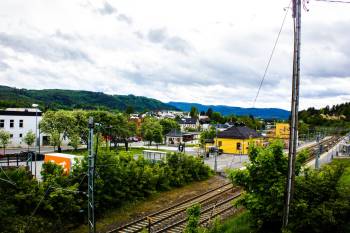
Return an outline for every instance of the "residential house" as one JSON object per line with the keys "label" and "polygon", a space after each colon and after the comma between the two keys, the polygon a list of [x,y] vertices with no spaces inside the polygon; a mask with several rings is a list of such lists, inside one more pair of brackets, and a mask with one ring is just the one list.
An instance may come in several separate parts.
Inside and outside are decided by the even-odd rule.
{"label": "residential house", "polygon": [[175,129],[172,130],[172,131],[167,134],[166,135],[166,140],[165,142],[167,146],[178,146],[178,145],[183,143],[190,144],[198,144],[199,142],[199,133],[191,132],[185,133]]}
{"label": "residential house", "polygon": [[275,138],[284,139],[289,139],[290,133],[290,127],[289,123],[276,123],[275,130]]}
{"label": "residential house", "polygon": [[186,129],[190,129],[197,130],[200,126],[199,120],[196,118],[183,118],[178,121],[180,122],[178,122],[181,128],[181,131],[186,131]]}
{"label": "residential house", "polygon": [[237,125],[239,126],[232,126],[224,131],[218,132],[217,137],[214,141],[214,145],[217,145],[219,150],[220,148],[224,153],[233,154],[247,154],[249,145],[251,143],[258,144],[262,144],[263,140],[262,136],[254,130],[249,128],[246,126]]}

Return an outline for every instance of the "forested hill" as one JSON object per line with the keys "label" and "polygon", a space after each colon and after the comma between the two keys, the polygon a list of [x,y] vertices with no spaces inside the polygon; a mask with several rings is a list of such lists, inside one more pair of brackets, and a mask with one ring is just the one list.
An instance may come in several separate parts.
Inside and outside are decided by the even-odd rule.
{"label": "forested hill", "polygon": [[299,119],[303,121],[305,123],[312,125],[322,125],[329,126],[340,125],[345,123],[350,124],[350,102],[346,103],[340,104],[338,104],[331,107],[329,106],[320,109],[310,108],[307,109],[299,112]]}
{"label": "forested hill", "polygon": [[190,111],[191,107],[196,107],[200,112],[203,111],[207,111],[209,107],[210,108],[214,111],[219,112],[223,115],[228,116],[226,115],[246,116],[250,115],[256,117],[266,119],[288,119],[290,112],[282,109],[274,108],[245,108],[228,106],[220,105],[204,105],[196,103],[174,102],[167,103],[184,111]]}
{"label": "forested hill", "polygon": [[34,103],[38,103],[44,110],[49,109],[95,109],[118,110],[124,111],[129,107],[133,108],[135,111],[154,110],[176,110],[176,107],[164,103],[158,100],[145,97],[130,95],[108,95],[100,92],[65,90],[56,89],[34,90],[20,89],[4,86],[0,86],[0,108],[13,107],[29,107]]}

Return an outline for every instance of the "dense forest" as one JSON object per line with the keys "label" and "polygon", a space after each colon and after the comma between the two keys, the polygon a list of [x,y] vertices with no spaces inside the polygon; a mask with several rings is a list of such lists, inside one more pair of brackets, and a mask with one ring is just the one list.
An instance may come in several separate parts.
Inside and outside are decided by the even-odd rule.
{"label": "dense forest", "polygon": [[326,107],[320,109],[316,109],[312,107],[305,110],[299,112],[299,120],[311,126],[337,127],[350,127],[350,102],[346,103],[338,104],[331,107],[327,105]]}
{"label": "dense forest", "polygon": [[38,103],[43,110],[70,109],[91,109],[117,110],[124,111],[131,107],[136,111],[157,110],[173,110],[177,108],[154,99],[131,95],[109,95],[99,92],[82,91],[53,89],[39,90],[34,90],[20,89],[4,86],[0,86],[0,108],[15,107],[29,107],[34,103]]}

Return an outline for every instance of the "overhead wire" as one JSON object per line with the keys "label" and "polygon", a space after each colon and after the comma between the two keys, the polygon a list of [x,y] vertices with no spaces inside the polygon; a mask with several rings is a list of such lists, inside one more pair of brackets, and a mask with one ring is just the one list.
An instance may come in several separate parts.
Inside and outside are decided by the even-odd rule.
{"label": "overhead wire", "polygon": [[16,186],[16,183],[9,178],[9,177],[2,167],[1,165],[0,167],[2,172],[4,173],[8,180],[0,178],[0,179],[9,183],[15,186]]}
{"label": "overhead wire", "polygon": [[256,102],[260,93],[261,89],[267,74],[269,68],[274,54],[282,31],[288,14],[291,6],[292,1],[291,0],[287,8],[285,8],[286,13],[285,14],[279,31],[272,50],[268,60],[268,62],[264,71],[259,87],[253,103],[253,107],[255,107]]}
{"label": "overhead wire", "polygon": [[[30,216],[27,223],[26,224],[23,229],[25,230],[31,221],[32,218],[35,214],[42,202],[44,200],[48,193],[50,189],[55,189],[59,190],[72,192],[77,193],[81,193],[86,194],[85,192],[72,190],[56,187],[52,186],[54,185],[49,185],[45,192],[43,196],[40,200],[36,207]],[[84,179],[87,175],[86,173],[83,173],[79,175],[79,176],[83,174],[85,174],[84,175],[79,183],[78,188],[81,185]],[[65,210],[67,207],[67,206],[63,209]],[[67,182],[68,184],[68,181]]]}
{"label": "overhead wire", "polygon": [[350,1],[336,0],[312,0],[315,1],[322,2],[335,3],[339,3],[350,4]]}

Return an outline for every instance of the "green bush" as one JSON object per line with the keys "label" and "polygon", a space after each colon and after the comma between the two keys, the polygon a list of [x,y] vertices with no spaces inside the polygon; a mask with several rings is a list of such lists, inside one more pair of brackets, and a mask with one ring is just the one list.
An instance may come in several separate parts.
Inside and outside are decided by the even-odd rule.
{"label": "green bush", "polygon": [[[125,202],[132,201],[136,199],[142,199],[160,191],[168,190],[172,187],[179,187],[194,181],[199,181],[209,178],[212,174],[210,168],[197,158],[179,153],[175,153],[167,154],[166,160],[156,163],[146,160],[142,157],[135,160],[132,155],[124,154],[117,154],[112,151],[101,150],[98,154],[96,165],[95,194],[96,207],[97,212],[104,211],[104,208],[119,207]],[[79,175],[87,170],[87,162],[85,159],[81,166],[74,169],[73,176]],[[81,185],[82,190],[86,190],[86,182]]]}
{"label": "green bush", "polygon": [[[339,163],[324,166],[319,170],[301,169],[301,165],[307,156],[307,152],[303,152],[298,155],[296,163],[296,170],[295,191],[290,214],[289,225],[287,230],[293,232],[348,232],[349,228],[348,220],[350,219],[350,196],[344,187],[345,182],[340,182],[346,178],[340,179],[346,174],[344,166]],[[249,156],[251,163],[247,165],[246,170],[231,170],[230,177],[233,183],[241,186],[245,189],[246,193],[238,203],[244,206],[250,213],[252,225],[256,231],[263,232],[281,232],[283,207],[284,207],[284,192],[285,188],[288,163],[287,157],[283,152],[283,145],[279,142],[275,142],[266,148],[258,148],[251,144],[249,152]]]}
{"label": "green bush", "polygon": [[[33,179],[29,171],[23,168],[8,170],[4,172],[0,171],[0,232],[39,232],[67,232],[67,229],[83,223],[87,216],[87,157],[79,165],[75,165],[70,175],[64,175],[62,167],[52,163],[43,164],[42,176],[43,180],[39,183]],[[206,179],[212,174],[211,170],[198,159],[184,154],[168,154],[167,159],[158,163],[153,163],[142,158],[135,160],[131,154],[120,154],[107,150],[100,150],[97,157],[95,184],[95,195],[96,213],[98,217],[107,209],[116,208],[135,199],[143,199],[157,192],[184,185],[192,182]]]}

